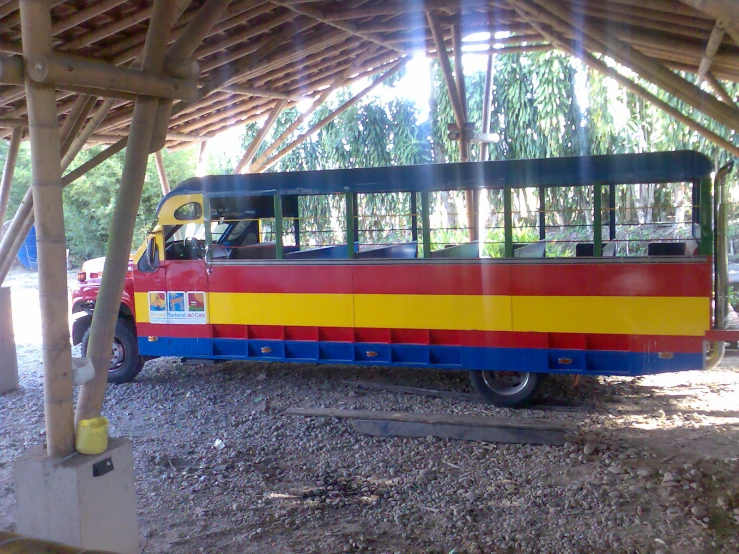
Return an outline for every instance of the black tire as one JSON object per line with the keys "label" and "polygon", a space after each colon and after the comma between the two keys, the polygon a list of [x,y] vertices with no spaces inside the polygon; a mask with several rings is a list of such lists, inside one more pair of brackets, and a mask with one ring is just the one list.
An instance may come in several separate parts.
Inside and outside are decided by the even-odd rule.
{"label": "black tire", "polygon": [[539,382],[539,377],[537,373],[525,372],[471,371],[470,376],[471,382],[485,401],[499,407],[522,407],[529,403],[534,396]]}
{"label": "black tire", "polygon": [[[131,324],[124,319],[119,318],[117,321],[114,339],[113,350],[111,354],[111,365],[108,376],[108,382],[118,384],[129,382],[133,380],[141,371],[143,367],[143,362],[138,352],[137,339]],[[81,348],[82,356],[86,356],[87,347],[90,333],[89,327],[85,332],[82,339]],[[114,359],[115,355],[120,359]]]}

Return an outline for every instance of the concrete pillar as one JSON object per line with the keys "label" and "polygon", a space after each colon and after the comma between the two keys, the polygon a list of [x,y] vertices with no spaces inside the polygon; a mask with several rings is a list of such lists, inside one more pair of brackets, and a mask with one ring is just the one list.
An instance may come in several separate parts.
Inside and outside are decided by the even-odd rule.
{"label": "concrete pillar", "polygon": [[87,550],[104,551],[125,554],[139,553],[139,540],[137,527],[136,499],[131,442],[126,439],[110,438],[107,451],[99,455],[89,456],[76,453],[65,458],[49,458],[44,446],[39,445],[15,460],[14,470],[17,532],[23,535],[44,540],[52,540]]}
{"label": "concrete pillar", "polygon": [[18,389],[19,383],[17,361],[14,337],[10,291],[10,287],[2,287],[0,290],[0,394]]}

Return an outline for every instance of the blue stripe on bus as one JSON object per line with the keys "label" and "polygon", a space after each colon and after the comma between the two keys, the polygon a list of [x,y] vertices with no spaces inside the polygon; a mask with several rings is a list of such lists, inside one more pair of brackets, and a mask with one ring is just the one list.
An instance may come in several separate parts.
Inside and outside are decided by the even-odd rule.
{"label": "blue stripe on bus", "polygon": [[139,354],[146,356],[174,356],[188,358],[235,360],[254,360],[437,368],[445,369],[524,371],[551,373],[587,373],[599,375],[619,375],[626,376],[703,369],[703,355],[699,353],[675,353],[671,355],[614,351],[593,351],[571,350],[412,345],[266,340],[163,338],[153,342],[139,337]]}

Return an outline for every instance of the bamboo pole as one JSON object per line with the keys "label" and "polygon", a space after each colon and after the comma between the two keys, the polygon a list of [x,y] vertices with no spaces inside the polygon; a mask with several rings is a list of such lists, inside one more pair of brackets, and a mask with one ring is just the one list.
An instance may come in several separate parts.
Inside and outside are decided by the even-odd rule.
{"label": "bamboo pole", "polygon": [[317,132],[363,98],[378,86],[387,80],[403,66],[403,62],[399,61],[392,67],[381,77],[377,79],[362,91],[340,106],[330,114],[322,119],[273,156],[257,167],[252,168],[252,172],[262,172],[268,169],[293,150],[308,138]]}
{"label": "bamboo pole", "polygon": [[63,88],[67,85],[90,87],[103,90],[111,90],[140,95],[153,96],[163,98],[175,98],[191,101],[198,97],[197,84],[192,80],[178,79],[167,76],[155,76],[139,70],[113,66],[106,63],[56,54],[51,55],[39,55],[29,59],[27,65],[27,72],[34,81],[42,83],[53,83],[59,88]]}
{"label": "bamboo pole", "polygon": [[[44,401],[48,456],[62,457],[74,452],[74,431],[72,385],[71,350],[69,342],[65,236],[63,212],[60,155],[60,142],[54,86],[34,82],[28,78],[26,85],[31,143],[32,173],[32,186],[36,219],[39,274],[39,292],[42,322],[44,377]],[[43,0],[21,0],[20,5],[24,58],[29,59],[51,53],[51,17],[49,3]]]}
{"label": "bamboo pole", "polygon": [[739,44],[739,7],[734,0],[680,0],[681,2],[690,6],[700,12],[708,14],[714,19],[722,21],[722,25],[738,46]]}
{"label": "bamboo pole", "polygon": [[[106,269],[103,274],[91,326],[87,353],[96,369],[94,378],[80,388],[78,403],[75,418],[77,422],[99,416],[107,382],[111,349],[127,272],[131,242],[146,173],[146,168],[157,112],[158,98],[143,96],[136,101],[123,171],[111,223],[106,258]],[[157,0],[154,4],[144,50],[142,68],[143,72],[160,75],[164,67],[167,43],[177,13],[177,3],[172,0]]]}
{"label": "bamboo pole", "polygon": [[[170,46],[165,55],[164,67],[168,72],[174,67],[190,64],[192,73],[188,76],[196,80],[200,74],[199,66],[190,59],[198,47],[221,17],[221,16],[231,0],[207,0],[178,36],[174,43]],[[160,99],[158,105],[154,126],[150,151],[159,152],[166,142],[173,105],[172,100]],[[200,96],[196,88],[194,97],[185,100],[192,103]]]}
{"label": "bamboo pole", "polygon": [[713,29],[706,44],[706,49],[698,69],[698,75],[702,78],[710,69],[714,58],[721,44],[726,31],[718,24],[716,24]]}
{"label": "bamboo pole", "polygon": [[249,173],[252,160],[257,151],[276,122],[279,116],[289,101],[285,99],[277,102],[272,109],[268,118],[257,134],[248,146],[244,154],[237,164],[234,170],[234,174],[242,173],[245,167]]}
{"label": "bamboo pole", "polygon": [[709,84],[719,99],[728,104],[736,108],[737,106],[729,94],[723,86],[713,74],[709,71],[702,76],[705,82]]}
{"label": "bamboo pole", "polygon": [[154,157],[162,191],[162,195],[165,196],[170,192],[170,187],[163,158],[160,150],[154,153]]}
{"label": "bamboo pole", "polygon": [[[83,95],[79,97],[85,99],[84,105],[81,111],[72,118],[70,114],[65,121],[60,134],[63,138],[61,144],[61,151],[62,159],[82,127],[86,123],[87,118],[97,102],[97,97],[92,97]],[[68,129],[64,128],[69,125]]]}
{"label": "bamboo pole", "polygon": [[433,12],[429,11],[426,14],[436,47],[438,57],[447,88],[451,101],[456,122],[459,129],[463,131],[465,120],[464,111],[462,102],[459,96],[452,72],[451,64],[447,55],[447,51],[443,36],[442,30],[437,17]]}
{"label": "bamboo pole", "polygon": [[20,126],[14,128],[9,146],[1,181],[0,182],[0,226],[5,220],[5,216],[10,196],[10,192],[19,150],[20,144],[23,136],[24,128]]}
{"label": "bamboo pole", "polygon": [[293,123],[253,162],[252,167],[258,167],[261,165],[289,138],[292,133],[298,129],[300,125],[310,117],[317,107],[324,103],[331,93],[342,86],[346,82],[353,72],[358,71],[367,58],[371,56],[375,53],[376,47],[369,47],[364,54],[357,58],[353,64],[336,78],[332,85],[323,91],[313,102],[310,108],[303,113],[299,115]]}
{"label": "bamboo pole", "polygon": [[[489,133],[490,127],[490,113],[492,106],[492,81],[493,59],[492,55],[488,55],[484,88],[482,115],[482,127],[481,132],[486,134]],[[482,142],[480,145],[480,161],[488,161],[488,146],[489,142]]]}
{"label": "bamboo pole", "polygon": [[563,51],[582,60],[585,64],[611,78],[621,85],[657,107],[666,113],[695,131],[699,134],[735,156],[739,156],[739,148],[727,140],[688,117],[636,83],[621,74],[615,69],[585,51],[582,41],[566,39],[552,30],[547,29],[532,17],[528,11],[522,7],[520,0],[508,0],[515,10],[534,27]]}
{"label": "bamboo pole", "polygon": [[254,96],[268,98],[290,100],[301,101],[306,99],[304,95],[287,93],[261,88],[248,87],[240,85],[230,85],[219,90],[226,92],[230,92],[236,94],[252,97]]}
{"label": "bamboo pole", "polygon": [[568,29],[571,36],[582,34],[582,41],[587,50],[596,50],[600,49],[619,63],[628,67],[643,78],[658,85],[669,93],[730,128],[739,131],[739,111],[718,100],[683,78],[675,74],[658,62],[642,54],[628,44],[613,36],[603,28],[571,18],[568,10],[550,0],[534,0],[542,7],[537,7],[529,1],[524,2],[516,1],[519,5],[526,6],[526,10],[538,17],[542,17],[555,28]]}
{"label": "bamboo pole", "polygon": [[87,125],[83,128],[81,132],[69,137],[72,139],[70,143],[66,138],[64,141],[65,143],[69,142],[69,146],[62,156],[62,168],[66,169],[73,160],[96,129],[97,129],[114,105],[114,101],[108,99],[103,102]]}

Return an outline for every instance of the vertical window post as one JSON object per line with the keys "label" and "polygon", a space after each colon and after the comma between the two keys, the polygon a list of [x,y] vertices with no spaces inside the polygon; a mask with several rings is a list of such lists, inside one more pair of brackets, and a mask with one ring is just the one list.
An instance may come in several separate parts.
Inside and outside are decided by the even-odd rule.
{"label": "vertical window post", "polygon": [[697,184],[700,188],[699,193],[699,204],[698,209],[699,213],[700,235],[700,254],[708,256],[713,254],[713,242],[712,219],[713,212],[712,193],[712,182],[710,177],[701,179],[699,183],[694,184],[694,190]]}
{"label": "vertical window post", "polygon": [[210,200],[207,195],[203,195],[204,230],[205,242],[205,249],[206,263],[209,264],[212,262],[212,240],[211,217],[211,211]]}
{"label": "vertical window post", "polygon": [[274,228],[275,236],[275,259],[283,259],[283,226],[282,203],[282,198],[279,194],[275,194],[274,199],[274,212],[275,230]]}
{"label": "vertical window post", "polygon": [[346,213],[346,227],[347,249],[347,258],[352,259],[354,256],[354,244],[357,239],[355,232],[356,229],[354,223],[355,215],[354,194],[349,192],[345,193]]}
{"label": "vertical window post", "polygon": [[411,223],[411,231],[412,241],[417,242],[418,240],[418,229],[417,206],[417,192],[409,192],[410,203]]}
{"label": "vertical window post", "polygon": [[507,258],[513,258],[512,215],[512,196],[511,187],[505,186],[503,190],[504,210],[504,256]]}
{"label": "vertical window post", "polygon": [[430,218],[430,204],[429,199],[430,191],[421,191],[421,206],[422,226],[423,258],[431,258],[431,241]]}
{"label": "vertical window post", "polygon": [[593,256],[598,257],[602,256],[602,185],[599,183],[595,183],[593,187],[594,189],[593,225],[593,238],[594,242],[593,249]]}
{"label": "vertical window post", "polygon": [[608,208],[609,210],[609,240],[613,241],[616,240],[616,184],[610,184],[609,187]]}
{"label": "vertical window post", "polygon": [[544,241],[546,238],[546,219],[545,215],[546,193],[546,188],[541,185],[538,189],[539,193],[539,240]]}

